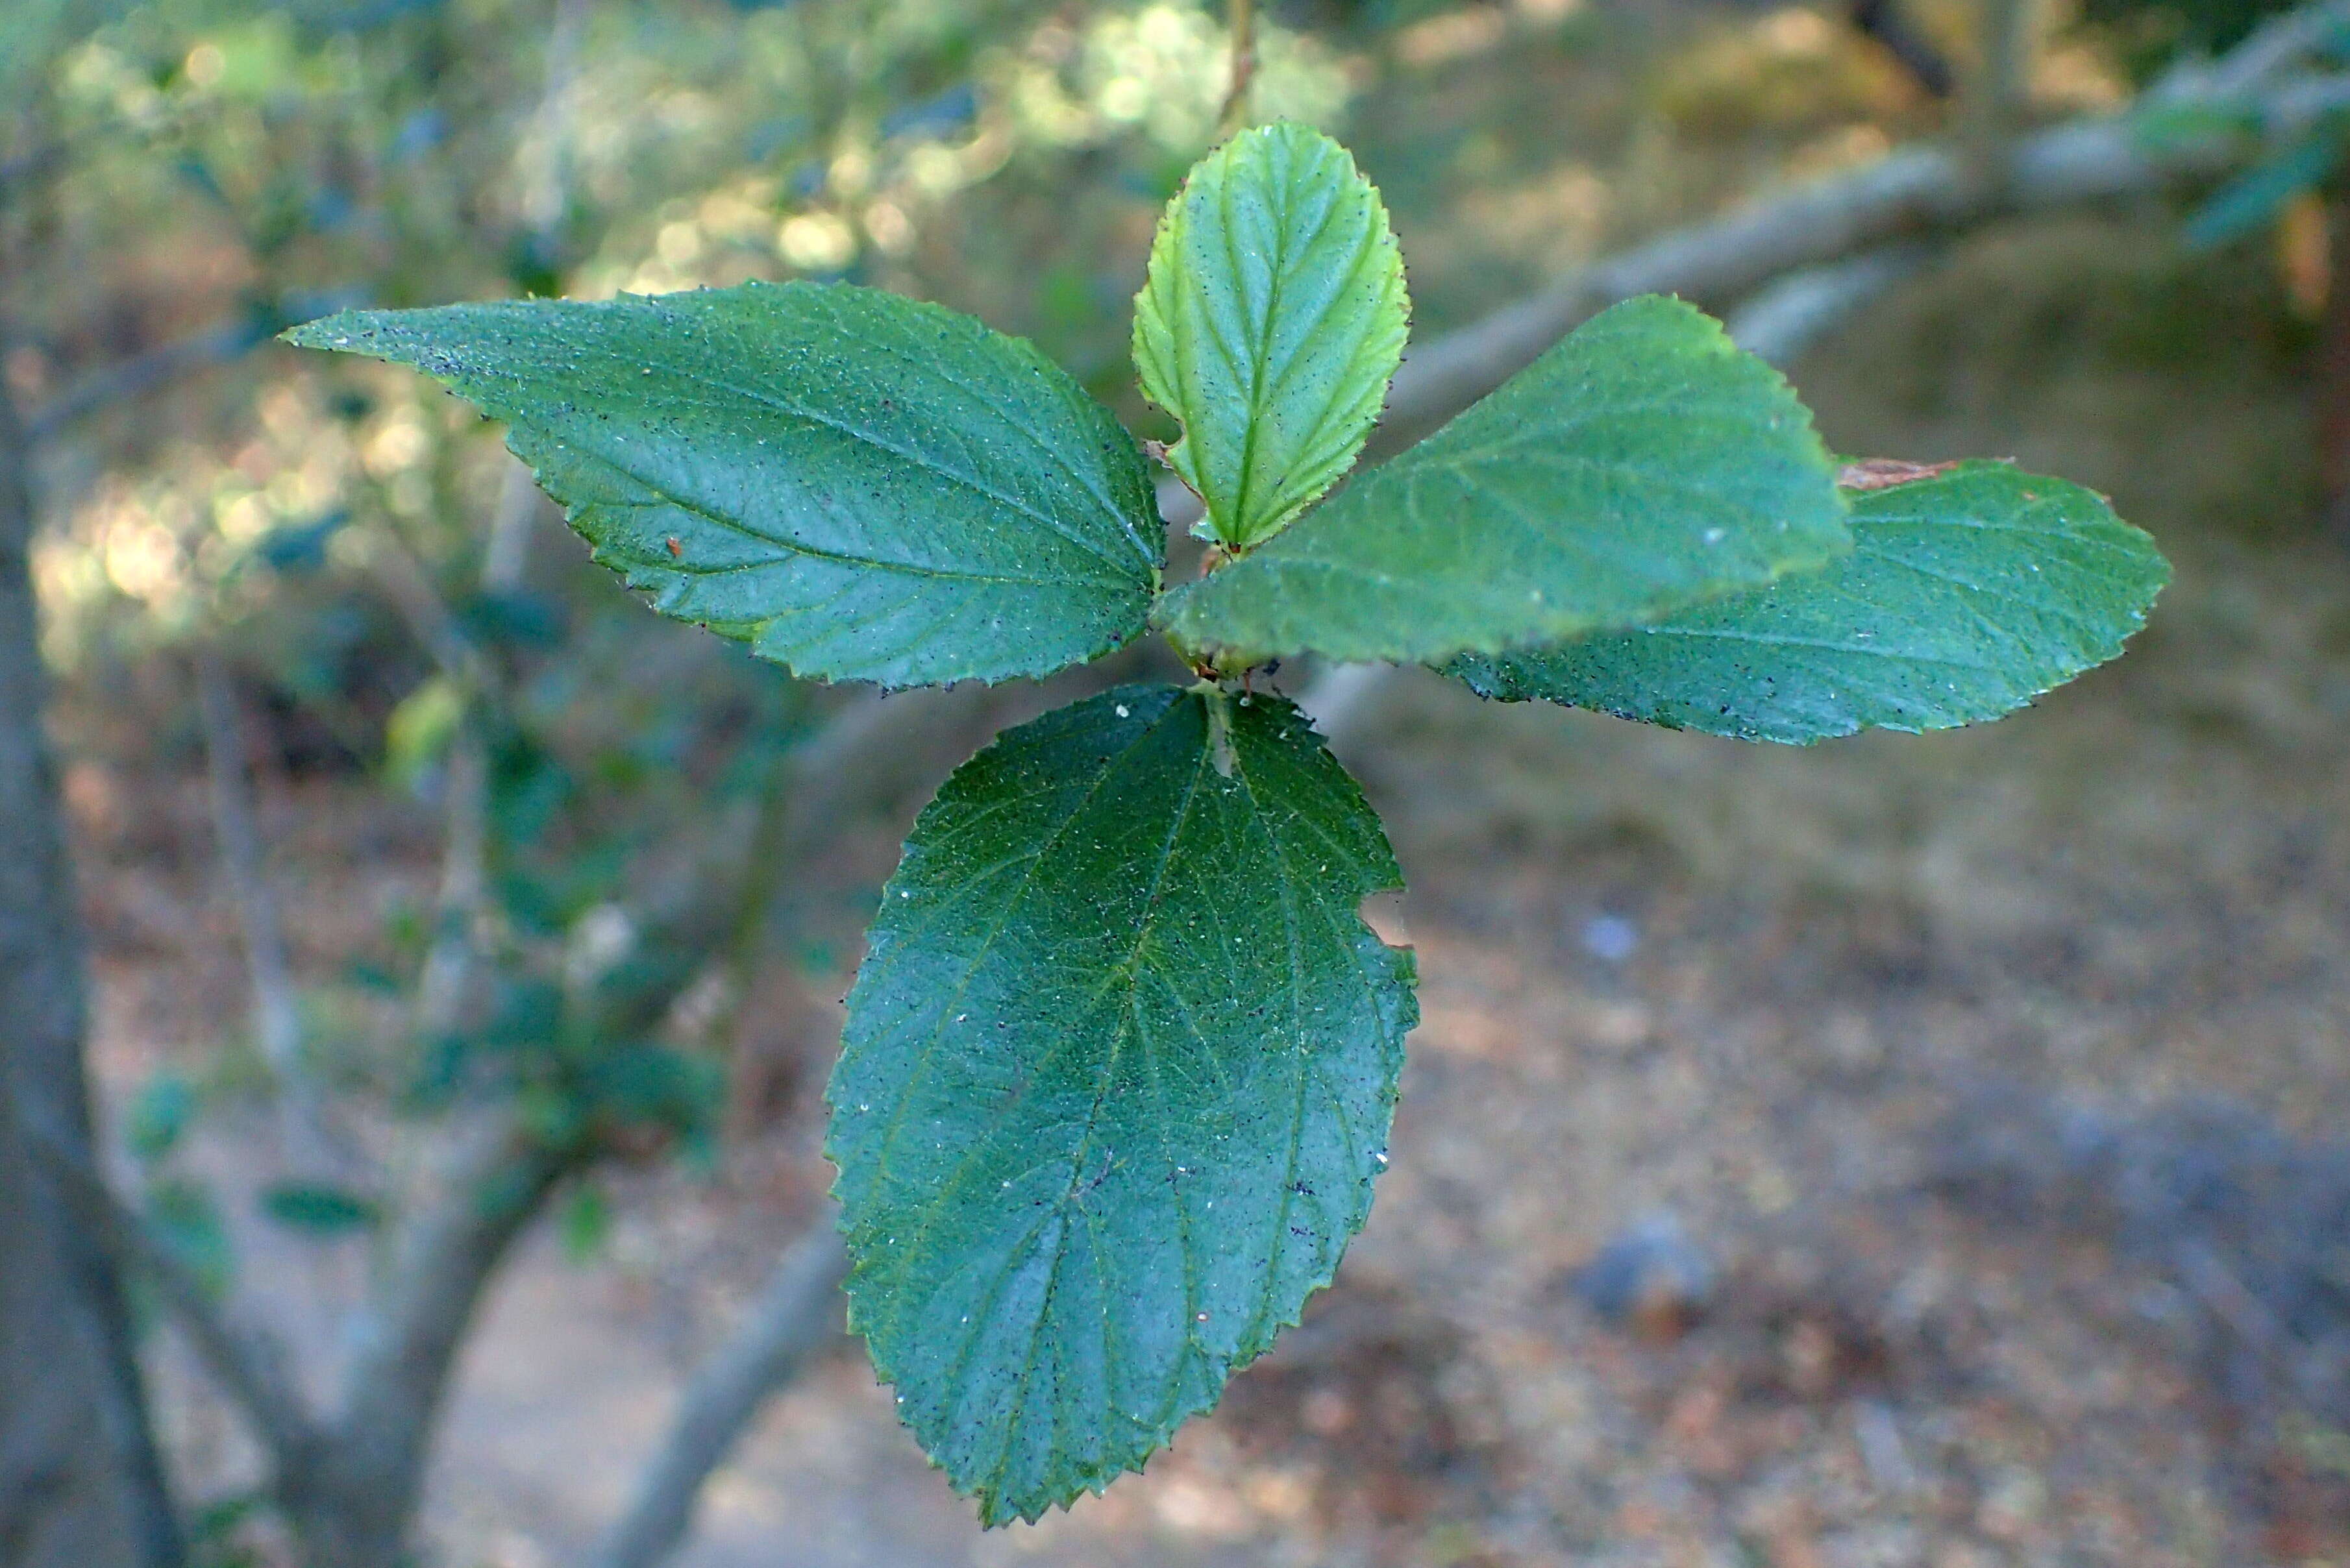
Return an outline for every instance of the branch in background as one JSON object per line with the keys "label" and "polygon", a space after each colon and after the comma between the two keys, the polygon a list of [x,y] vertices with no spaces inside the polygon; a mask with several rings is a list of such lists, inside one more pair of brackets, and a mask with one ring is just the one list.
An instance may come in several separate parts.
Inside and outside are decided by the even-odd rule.
{"label": "branch in background", "polygon": [[1897,244],[1846,261],[1794,272],[1757,291],[1725,320],[1733,341],[1781,370],[1789,369],[1817,339],[1870,302],[1924,268],[1936,254],[1933,246],[1923,243]]}
{"label": "branch in background", "polygon": [[135,399],[191,373],[236,360],[291,325],[365,303],[365,291],[344,289],[321,293],[290,294],[272,305],[257,306],[237,317],[90,374],[34,412],[26,420],[26,437],[36,445],[57,435],[68,425],[115,404]]}
{"label": "branch in background", "polygon": [[1250,93],[1256,66],[1254,0],[1228,0],[1231,60],[1228,92],[1219,118],[1218,140],[1227,139],[1247,126]]}
{"label": "branch in background", "polygon": [[[1406,353],[1372,445],[1372,455],[1389,454],[1501,384],[1584,319],[1612,304],[1645,293],[1675,294],[1720,306],[1789,272],[1835,262],[1905,239],[1961,231],[2012,213],[2051,210],[2165,189],[2220,172],[2241,156],[2225,139],[2181,139],[2158,145],[2141,134],[2136,114],[2069,122],[2015,142],[2008,180],[1995,190],[1970,180],[1961,156],[1937,147],[1906,148],[1853,173],[1829,178],[1658,239],[1583,270],[1470,327]],[[2272,80],[2350,20],[2350,5],[2338,1],[2280,19],[2216,62],[2199,62],[2173,72],[2144,97],[2145,106],[2161,109],[2257,108],[2274,123],[2303,121],[2350,102],[2350,85],[2333,76]]]}
{"label": "branch in background", "polygon": [[[0,1072],[9,1077],[0,1105],[48,1119],[69,1151],[94,1162],[94,1119],[87,1076],[84,953],[55,764],[44,725],[48,695],[29,559],[34,524],[30,476],[33,452],[5,379],[0,379]],[[91,1232],[65,1221],[64,1200],[43,1190],[0,1193],[26,1237],[62,1264],[59,1273],[21,1277],[23,1257],[0,1257],[0,1280],[25,1288],[0,1290],[0,1377],[28,1417],[10,1435],[39,1443],[38,1409],[54,1397],[84,1404],[80,1447],[63,1430],[57,1457],[80,1475],[101,1450],[114,1477],[93,1489],[81,1487],[44,1518],[75,1532],[96,1524],[99,1511],[119,1508],[143,1564],[170,1568],[184,1557],[162,1462],[155,1442],[129,1312],[114,1259]],[[39,1363],[42,1335],[50,1331],[85,1339],[100,1355],[100,1375],[91,1381]],[[14,1490],[24,1468],[47,1469],[36,1450],[14,1442],[0,1457],[0,1489]],[[0,319],[0,346],[14,336]]]}
{"label": "branch in background", "polygon": [[513,1245],[578,1160],[577,1152],[547,1147],[503,1122],[485,1130],[452,1164],[445,1190],[418,1221],[395,1262],[384,1293],[359,1323],[339,1409],[312,1471],[289,1479],[289,1508],[328,1512],[345,1535],[400,1544],[421,1485],[435,1421],[455,1359],[489,1282]]}
{"label": "branch in background", "polygon": [[785,858],[795,865],[835,841],[854,814],[891,807],[931,784],[1003,724],[1028,715],[1101,679],[1082,670],[1047,685],[987,687],[972,682],[959,687],[920,689],[889,696],[868,691],[853,695],[831,711],[820,733],[793,753],[789,767],[792,808],[783,838]]}
{"label": "branch in background", "polygon": [[63,1132],[43,1117],[28,1115],[24,1118],[34,1147],[56,1176],[76,1215],[123,1265],[147,1277],[213,1376],[246,1413],[277,1466],[297,1465],[317,1449],[320,1434],[275,1341],[258,1327],[239,1323],[218,1306],[195,1276],[111,1188]]}
{"label": "branch in background", "polygon": [[528,467],[509,453],[502,477],[500,490],[482,564],[481,576],[483,588],[492,595],[511,594],[525,587],[536,524],[545,503]]}
{"label": "branch in background", "polygon": [[[376,575],[418,639],[459,691],[463,707],[449,752],[443,780],[445,836],[433,937],[421,969],[415,1014],[416,1029],[429,1038],[455,1029],[480,953],[480,926],[487,897],[490,808],[487,747],[483,708],[498,698],[495,669],[484,651],[463,631],[423,566],[394,535],[380,535]],[[540,495],[526,466],[509,459],[482,561],[482,587],[492,595],[511,594],[523,585]]]}
{"label": "branch in background", "polygon": [[[495,671],[480,649],[462,634],[422,567],[401,548],[389,586],[417,635],[460,691],[463,704],[444,774],[446,832],[433,936],[420,977],[415,1023],[423,1036],[444,1035],[456,1027],[479,960],[487,891],[490,802],[488,757],[481,709]],[[538,158],[525,163],[523,205],[540,249],[550,258],[569,204],[572,171],[572,101],[588,11],[584,0],[556,0],[539,101],[531,118],[539,133]],[[511,594],[525,583],[533,529],[542,500],[527,466],[509,455],[484,555],[481,587],[491,595]]]}
{"label": "branch in background", "polygon": [[1969,175],[1981,184],[1994,191],[2006,179],[2008,151],[2028,114],[2039,15],[2036,0],[1978,0],[1978,62],[1966,86],[1963,113]]}
{"label": "branch in background", "polygon": [[215,654],[205,649],[196,659],[199,707],[205,732],[207,765],[218,848],[239,918],[253,996],[253,1023],[256,1042],[276,1084],[285,1158],[296,1174],[317,1176],[346,1163],[338,1141],[329,1137],[322,1103],[302,1057],[302,1028],[277,901],[267,877],[250,785],[243,716],[231,680]]}
{"label": "branch in background", "polygon": [[1393,685],[1402,667],[1384,664],[1323,664],[1294,694],[1294,701],[1327,743],[1335,747],[1343,746],[1362,731],[1379,697]]}
{"label": "branch in background", "polygon": [[369,562],[371,573],[419,644],[445,677],[471,697],[484,684],[484,671],[477,648],[462,628],[424,566],[392,529],[370,531]]}
{"label": "branch in background", "polygon": [[830,1202],[779,1262],[749,1314],[726,1343],[696,1372],[658,1453],[645,1469],[629,1511],[590,1555],[591,1568],[655,1568],[668,1558],[689,1530],[696,1501],[708,1477],[722,1464],[770,1394],[795,1378],[807,1362],[834,1343],[844,1328],[841,1286],[847,1266],[846,1249],[836,1227],[837,1214]]}
{"label": "branch in background", "polygon": [[2281,71],[2328,48],[2350,22],[2350,7],[2336,0],[2326,0],[2276,16],[2217,59],[2188,61],[2175,67],[2147,95],[2156,100],[2227,99],[2252,91]]}
{"label": "branch in background", "polygon": [[489,789],[487,752],[478,712],[469,703],[451,740],[442,780],[446,826],[432,935],[420,973],[413,1021],[416,1033],[426,1039],[445,1038],[460,1025],[481,942],[479,925],[487,893]]}
{"label": "branch in background", "polygon": [[539,100],[529,119],[538,135],[535,149],[526,141],[517,161],[522,162],[523,213],[542,250],[541,259],[552,262],[557,239],[570,207],[575,151],[576,86],[579,74],[579,57],[588,18],[588,0],[556,0],[552,25],[547,33],[544,77]]}
{"label": "branch in background", "polygon": [[1857,31],[1873,39],[1898,62],[1928,94],[1937,99],[1949,99],[1955,86],[1953,69],[1932,37],[1912,22],[1907,9],[1891,0],[1855,0],[1849,14]]}
{"label": "branch in background", "polygon": [[[346,1381],[327,1504],[345,1513],[344,1527],[397,1543],[403,1535],[421,1481],[435,1420],[459,1347],[489,1282],[508,1251],[582,1157],[575,1151],[552,1149],[502,1122],[460,1157],[439,1199],[417,1220],[386,1294],[365,1317]],[[377,574],[419,639],[460,692],[466,708],[451,747],[445,781],[446,828],[436,933],[421,976],[416,1019],[420,1033],[437,1035],[455,1028],[481,955],[481,924],[486,902],[490,808],[487,747],[482,709],[500,700],[492,659],[463,630],[423,567],[395,536],[384,537]],[[524,581],[538,495],[525,468],[515,462],[504,476],[483,563],[483,587],[492,593],[512,592]]]}

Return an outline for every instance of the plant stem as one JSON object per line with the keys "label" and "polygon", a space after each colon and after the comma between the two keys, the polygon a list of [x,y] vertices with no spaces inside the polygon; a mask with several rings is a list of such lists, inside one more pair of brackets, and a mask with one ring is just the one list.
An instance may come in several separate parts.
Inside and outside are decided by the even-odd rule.
{"label": "plant stem", "polygon": [[1981,0],[1979,20],[1981,57],[1972,80],[1965,85],[1966,148],[1973,176],[1987,192],[2002,192],[2010,178],[2014,139],[2022,127],[2028,109],[2037,20],[2034,0]]}
{"label": "plant stem", "polygon": [[1254,0],[1230,0],[1231,68],[1229,91],[1219,119],[1218,140],[1227,139],[1245,127],[1247,122],[1250,90],[1256,65],[1254,39]]}
{"label": "plant stem", "polygon": [[266,873],[238,698],[218,653],[207,648],[196,655],[199,712],[203,722],[218,853],[239,919],[252,995],[251,1009],[255,1041],[276,1082],[284,1158],[295,1176],[312,1179],[327,1179],[348,1162],[337,1159],[316,1086],[303,1060],[302,1027],[278,904]]}

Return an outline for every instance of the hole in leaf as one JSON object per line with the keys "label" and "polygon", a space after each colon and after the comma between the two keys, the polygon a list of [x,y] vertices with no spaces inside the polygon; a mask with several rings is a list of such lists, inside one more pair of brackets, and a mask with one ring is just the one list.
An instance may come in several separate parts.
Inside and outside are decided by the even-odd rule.
{"label": "hole in leaf", "polygon": [[1390,948],[1407,948],[1412,946],[1406,912],[1405,892],[1400,888],[1372,892],[1365,896],[1358,905],[1357,915]]}

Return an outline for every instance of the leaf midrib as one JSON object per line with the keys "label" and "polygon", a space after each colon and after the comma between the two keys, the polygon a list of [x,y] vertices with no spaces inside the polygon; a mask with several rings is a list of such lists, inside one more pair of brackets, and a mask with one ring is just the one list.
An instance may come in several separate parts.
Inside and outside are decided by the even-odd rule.
{"label": "leaf midrib", "polygon": [[[785,420],[795,420],[845,436],[1028,517],[1078,551],[1097,560],[1125,581],[1118,560],[1095,542],[1072,532],[1030,501],[995,488],[974,474],[952,467],[920,449],[892,443],[870,429],[794,403],[773,392],[737,385],[671,361],[663,368],[682,381],[754,402]],[[878,561],[867,564],[889,566],[896,564]],[[723,413],[723,408],[712,408],[712,412]]]}
{"label": "leaf midrib", "polygon": [[[780,551],[833,564],[941,580],[993,583],[1014,587],[1063,589],[1102,579],[1076,576],[1033,577],[965,568],[948,568],[814,546],[799,541],[781,539],[675,491],[613,457],[572,443],[567,450],[621,474],[662,503],[732,534]],[[732,572],[756,570],[761,562],[696,569],[675,563],[665,564],[651,556],[631,556],[629,561],[667,575],[721,576]],[[580,503],[581,511],[628,504],[605,501]],[[1119,587],[1133,587],[1135,579],[1122,576],[1114,579]],[[758,625],[783,618],[781,614],[757,618]]]}

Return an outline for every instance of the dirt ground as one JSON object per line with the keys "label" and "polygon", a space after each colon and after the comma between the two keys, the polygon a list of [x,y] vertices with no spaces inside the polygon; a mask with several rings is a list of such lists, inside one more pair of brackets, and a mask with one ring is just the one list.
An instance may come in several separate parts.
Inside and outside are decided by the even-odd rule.
{"label": "dirt ground", "polygon": [[[2311,531],[2294,330],[2243,259],[2183,267],[2147,230],[2117,219],[2049,226],[1975,245],[1848,327],[1797,374],[1838,450],[1921,458],[1993,451],[2097,483],[2173,554],[2178,578],[2127,658],[2001,725],[1931,737],[1871,736],[1799,752],[1671,734],[1587,714],[1484,705],[1430,677],[1399,683],[1347,757],[1387,818],[1407,871],[1424,989],[1393,1154],[1372,1220],[1318,1312],[1146,1473],[1041,1524],[983,1535],[916,1450],[851,1346],[777,1402],[707,1496],[691,1568],[925,1568],[931,1564],[1577,1564],[1625,1568],[2350,1564],[2350,1189],[2337,1133],[2350,1105],[2350,553]],[[427,1511],[442,1560],[463,1568],[567,1563],[613,1513],[695,1355],[713,1342],[824,1183],[806,1084],[790,1111],[712,1180],[650,1177],[624,1192],[611,1242],[587,1264],[540,1236],[493,1300],[451,1410]],[[151,852],[167,825],[110,810],[102,765],[77,774],[102,979],[99,1063],[120,1086],[239,1007],[230,929],[203,867]],[[421,877],[411,829],[320,811],[287,850]],[[234,1435],[165,1354],[172,1434],[234,1469]],[[332,1270],[260,1239],[246,1269],[287,1310]],[[307,952],[322,956],[367,917],[346,901],[296,912]]]}

